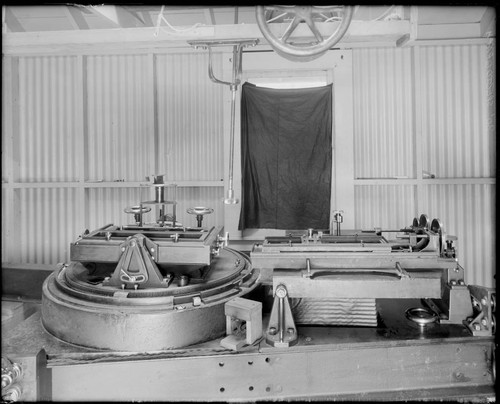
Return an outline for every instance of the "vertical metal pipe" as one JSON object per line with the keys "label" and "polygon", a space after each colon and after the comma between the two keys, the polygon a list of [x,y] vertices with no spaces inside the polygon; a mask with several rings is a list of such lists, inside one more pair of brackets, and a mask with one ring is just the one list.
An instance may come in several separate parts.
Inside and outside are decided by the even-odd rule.
{"label": "vertical metal pipe", "polygon": [[239,73],[241,53],[241,45],[235,45],[233,48],[233,58],[232,81],[230,85],[231,95],[231,113],[230,136],[229,174],[228,195],[224,202],[226,204],[236,204],[240,201],[234,197],[233,181],[234,159],[234,143],[235,121],[235,112],[236,94],[239,83]]}

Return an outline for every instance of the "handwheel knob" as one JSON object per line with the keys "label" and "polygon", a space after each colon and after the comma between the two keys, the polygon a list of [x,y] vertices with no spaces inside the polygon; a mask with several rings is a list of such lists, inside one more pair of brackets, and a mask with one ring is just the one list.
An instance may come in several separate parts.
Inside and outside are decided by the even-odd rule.
{"label": "handwheel knob", "polygon": [[202,223],[203,217],[204,215],[213,213],[214,210],[212,208],[202,207],[192,207],[187,209],[187,213],[189,214],[196,215],[197,223],[197,227],[202,227]]}

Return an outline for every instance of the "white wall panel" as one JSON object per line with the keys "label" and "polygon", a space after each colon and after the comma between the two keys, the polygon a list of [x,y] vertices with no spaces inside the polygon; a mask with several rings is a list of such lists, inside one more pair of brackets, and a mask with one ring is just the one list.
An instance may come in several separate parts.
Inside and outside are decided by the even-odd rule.
{"label": "white wall panel", "polygon": [[81,82],[82,78],[78,76],[78,58],[74,56],[19,57],[19,127],[13,131],[16,135],[14,142],[20,171],[15,173],[15,180],[19,182],[77,181],[78,177],[78,160],[74,155],[79,152],[77,145],[82,132],[81,127],[81,107],[82,99]]}
{"label": "white wall panel", "polygon": [[422,109],[419,125],[418,141],[422,143],[423,170],[431,172],[439,178],[495,177],[494,131],[489,128],[488,69],[487,45],[458,45],[454,46],[431,46],[415,47],[417,101]]}
{"label": "white wall panel", "polygon": [[75,212],[76,200],[76,190],[72,188],[25,188],[16,190],[16,198],[19,202],[17,208],[20,213],[17,223],[16,243],[10,243],[12,256],[17,257],[16,262],[25,263],[53,264],[69,260],[69,245],[81,231],[77,227],[79,212]]}
{"label": "white wall panel", "polygon": [[[223,176],[223,91],[229,91],[229,87],[213,83],[208,77],[208,51],[201,51],[197,53],[185,53],[156,55],[158,134],[159,159],[158,164],[160,174],[165,174],[168,180],[221,180]],[[221,63],[221,54],[214,51],[213,60],[214,74],[220,79]]]}
{"label": "white wall panel", "polygon": [[495,186],[480,184],[469,184],[465,185],[427,185],[423,189],[421,213],[427,213],[430,219],[440,218],[446,233],[457,237],[456,246],[458,262],[465,269],[466,283],[493,287],[495,283],[493,277],[495,270],[496,253],[495,242]]}
{"label": "white wall panel", "polygon": [[154,160],[151,152],[154,146],[153,92],[152,71],[148,55],[108,55],[104,56],[90,56],[86,57],[87,97],[88,134],[85,179],[93,181],[99,180],[112,181],[118,180],[133,181],[143,180],[148,175],[153,174]]}
{"label": "white wall panel", "polygon": [[202,224],[203,227],[219,226],[224,226],[224,204],[223,206],[224,191],[222,187],[187,187],[178,189],[178,204],[177,215],[178,219],[184,226],[191,227],[197,227],[196,215],[187,214],[186,210],[191,207],[201,206],[206,207],[213,208],[214,212],[204,216]]}
{"label": "white wall panel", "polygon": [[402,228],[411,225],[416,213],[414,186],[410,185],[364,185],[355,187],[355,201],[354,212],[344,211],[346,215],[355,214],[355,226],[357,229],[370,230],[376,227],[393,230]]}
{"label": "white wall panel", "polygon": [[[135,224],[134,215],[125,213],[124,209],[131,206],[137,205],[142,201],[150,200],[152,199],[148,192],[150,187],[138,188],[90,188],[85,191],[85,215],[87,219],[86,228],[91,231],[109,224],[120,225]],[[81,233],[85,230],[81,228]]]}
{"label": "white wall panel", "polygon": [[353,77],[354,123],[355,178],[369,178],[414,177],[414,164],[412,118],[412,61],[410,48],[374,48],[372,49],[353,49]]}

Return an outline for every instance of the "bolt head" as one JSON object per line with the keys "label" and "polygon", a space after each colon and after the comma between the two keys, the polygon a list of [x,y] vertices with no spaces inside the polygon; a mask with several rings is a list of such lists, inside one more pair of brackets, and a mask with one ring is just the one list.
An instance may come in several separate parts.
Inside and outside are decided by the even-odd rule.
{"label": "bolt head", "polygon": [[270,327],[269,330],[269,334],[274,335],[276,335],[277,331],[277,328],[275,327]]}
{"label": "bolt head", "polygon": [[279,298],[283,298],[287,296],[287,291],[284,285],[278,285],[275,292],[277,297]]}

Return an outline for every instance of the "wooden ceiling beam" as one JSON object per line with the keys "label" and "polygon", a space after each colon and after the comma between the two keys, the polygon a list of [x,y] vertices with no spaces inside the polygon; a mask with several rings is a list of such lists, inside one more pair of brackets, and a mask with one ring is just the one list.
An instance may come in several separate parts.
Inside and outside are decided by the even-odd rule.
{"label": "wooden ceiling beam", "polygon": [[[140,28],[57,31],[13,33],[5,33],[3,39],[3,53],[16,54],[44,49],[48,50],[65,49],[72,50],[93,48],[98,49],[143,49],[177,47],[189,47],[186,41],[201,40],[229,40],[260,39],[259,46],[267,44],[257,24],[230,24],[226,25],[201,26],[190,29],[186,27],[177,27],[188,30],[170,33],[166,30],[162,30],[155,37],[156,27],[144,27]],[[337,47],[361,46],[370,42],[393,44],[404,35],[409,33],[409,21],[386,21],[364,22],[352,21],[347,34],[339,43]],[[285,28],[279,24],[273,24],[278,31]]]}

